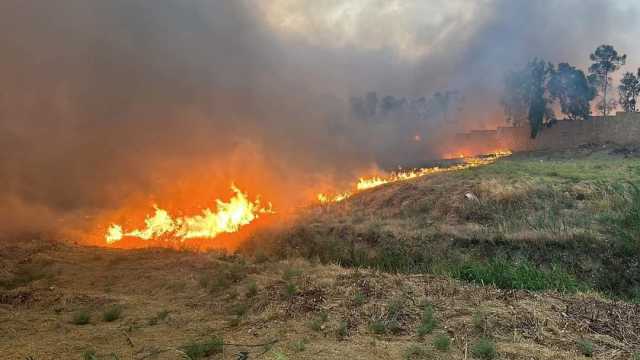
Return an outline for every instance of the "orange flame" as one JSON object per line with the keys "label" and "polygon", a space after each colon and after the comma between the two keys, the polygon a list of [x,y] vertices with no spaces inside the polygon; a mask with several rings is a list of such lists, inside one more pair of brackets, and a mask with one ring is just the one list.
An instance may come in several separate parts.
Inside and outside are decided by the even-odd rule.
{"label": "orange flame", "polygon": [[208,208],[204,209],[200,215],[180,217],[174,218],[165,210],[156,206],[154,215],[145,218],[145,228],[124,231],[122,226],[118,224],[112,224],[107,230],[105,237],[106,244],[112,244],[121,240],[125,237],[132,237],[144,240],[162,239],[178,239],[183,242],[188,239],[197,238],[214,238],[220,234],[237,232],[243,226],[250,224],[262,214],[273,213],[271,203],[266,207],[261,207],[259,199],[251,201],[248,196],[232,184],[231,188],[235,195],[227,202],[217,199],[215,212]]}
{"label": "orange flame", "polygon": [[393,172],[385,177],[376,176],[368,178],[360,178],[356,184],[356,192],[346,192],[336,195],[318,194],[318,200],[322,203],[340,202],[350,197],[355,193],[390,183],[407,180],[432,174],[446,172],[461,170],[490,164],[501,158],[513,154],[508,150],[501,150],[483,156],[466,158],[462,156],[464,163],[444,168],[437,167],[423,168],[406,171]]}

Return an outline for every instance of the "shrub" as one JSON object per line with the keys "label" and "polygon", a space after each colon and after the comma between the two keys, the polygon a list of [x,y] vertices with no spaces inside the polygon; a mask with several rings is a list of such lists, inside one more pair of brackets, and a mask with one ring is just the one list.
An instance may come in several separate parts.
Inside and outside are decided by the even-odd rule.
{"label": "shrub", "polygon": [[252,298],[256,296],[258,293],[258,289],[257,285],[255,281],[252,281],[247,287],[246,297],[248,298]]}
{"label": "shrub", "polygon": [[52,277],[47,268],[48,263],[28,263],[26,264],[20,264],[9,279],[5,280],[0,279],[0,288],[4,288],[10,290],[24,286],[34,281],[40,280],[40,279]]}
{"label": "shrub", "polygon": [[338,338],[342,339],[348,336],[348,323],[345,321],[341,321],[339,324],[337,329],[336,332]]}
{"label": "shrub", "polygon": [[594,347],[593,343],[585,339],[582,339],[577,342],[578,349],[580,350],[581,354],[587,357],[593,357]]}
{"label": "shrub", "polygon": [[72,323],[75,325],[85,325],[89,323],[90,321],[90,314],[86,311],[80,311],[76,313],[75,313],[72,318]]}
{"label": "shrub", "polygon": [[292,344],[292,346],[295,352],[301,352],[305,351],[306,347],[307,340],[305,339],[299,339],[301,340],[294,341]]}
{"label": "shrub", "polygon": [[106,322],[112,322],[120,318],[122,313],[122,307],[118,305],[115,305],[111,307],[104,311],[103,316],[103,320]]}
{"label": "shrub", "polygon": [[289,298],[295,296],[298,290],[296,285],[294,283],[290,282],[286,285],[285,295]]}
{"label": "shrub", "polygon": [[473,327],[474,327],[476,331],[483,333],[487,330],[488,317],[486,313],[485,314],[482,310],[478,310],[473,314],[472,321]]}
{"label": "shrub", "polygon": [[417,330],[418,336],[422,337],[432,332],[436,325],[437,324],[435,319],[434,314],[433,306],[429,304],[424,309],[421,318],[421,322]]}
{"label": "shrub", "polygon": [[165,320],[168,316],[170,312],[167,310],[163,310],[159,312],[158,313],[156,316],[159,320]]}
{"label": "shrub", "polygon": [[180,348],[188,357],[191,360],[199,360],[210,356],[216,354],[221,353],[223,349],[223,342],[222,338],[216,337],[211,338],[202,342],[193,342]]}
{"label": "shrub", "polygon": [[97,353],[93,350],[87,350],[85,351],[84,351],[82,356],[83,360],[98,360]]}
{"label": "shrub", "polygon": [[155,316],[149,319],[148,324],[152,326],[157,325],[159,321],[165,321],[169,314],[169,311],[167,310],[163,310],[159,312]]}
{"label": "shrub", "polygon": [[486,338],[482,338],[472,347],[471,352],[474,357],[483,360],[491,360],[497,358],[497,353],[495,345],[492,341]]}
{"label": "shrub", "polygon": [[405,350],[404,355],[404,359],[411,360],[427,359],[431,359],[432,357],[429,351],[423,346],[416,344],[412,344]]}
{"label": "shrub", "polygon": [[309,326],[312,330],[317,331],[323,330],[322,329],[322,325],[328,321],[328,315],[326,312],[322,311],[317,315],[317,317],[310,321]]}
{"label": "shrub", "polygon": [[379,334],[377,335],[384,334],[386,331],[386,324],[384,320],[380,319],[381,320],[376,320],[371,322],[369,326],[371,330],[374,334]]}
{"label": "shrub", "polygon": [[230,305],[229,311],[234,315],[238,317],[240,317],[244,316],[247,312],[249,308],[250,307],[246,304],[242,303],[238,304],[235,304],[231,306]]}
{"label": "shrub", "polygon": [[366,302],[366,298],[365,294],[360,291],[359,291],[354,295],[353,302],[356,306],[359,306],[365,303]]}
{"label": "shrub", "polygon": [[228,320],[228,325],[231,327],[237,327],[239,326],[241,322],[241,318],[239,317],[234,317]]}
{"label": "shrub", "polygon": [[247,269],[245,265],[240,263],[225,263],[225,264],[217,266],[216,270],[212,273],[203,275],[199,280],[200,286],[207,289],[211,292],[215,292],[227,288],[232,285],[241,281],[247,276]]}
{"label": "shrub", "polygon": [[449,349],[450,345],[450,337],[444,334],[439,334],[434,338],[433,342],[433,346],[437,349],[441,351],[446,351]]}

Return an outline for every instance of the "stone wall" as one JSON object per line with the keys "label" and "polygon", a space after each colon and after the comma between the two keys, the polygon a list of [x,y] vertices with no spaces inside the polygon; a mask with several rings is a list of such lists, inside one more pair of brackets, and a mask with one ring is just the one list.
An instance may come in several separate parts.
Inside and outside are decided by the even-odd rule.
{"label": "stone wall", "polygon": [[499,149],[509,149],[513,151],[544,150],[564,149],[590,143],[602,143],[609,142],[619,144],[640,144],[640,113],[626,113],[620,112],[615,115],[605,118],[601,116],[595,116],[583,121],[559,121],[551,127],[545,127],[535,139],[530,139],[530,131],[528,127],[501,127],[495,130],[472,131],[468,133],[457,134],[452,145],[452,149],[464,149],[464,152],[478,154],[490,152]]}

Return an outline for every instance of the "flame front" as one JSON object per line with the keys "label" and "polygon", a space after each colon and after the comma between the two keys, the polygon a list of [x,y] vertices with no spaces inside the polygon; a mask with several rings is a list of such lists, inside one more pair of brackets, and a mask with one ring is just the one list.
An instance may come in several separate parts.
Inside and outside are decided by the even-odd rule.
{"label": "flame front", "polygon": [[220,234],[237,232],[241,227],[249,224],[258,218],[260,214],[273,213],[271,203],[266,207],[262,207],[259,200],[251,201],[248,196],[232,184],[231,190],[236,194],[227,202],[216,199],[216,211],[206,208],[198,215],[173,218],[167,211],[156,206],[154,215],[145,218],[145,228],[124,231],[122,226],[118,224],[112,224],[107,230],[105,240],[109,245],[121,240],[125,237],[132,237],[144,240],[161,239],[177,239],[181,241],[194,238],[214,238]]}
{"label": "flame front", "polygon": [[[368,178],[360,178],[355,186],[357,192],[369,189],[393,182],[402,181],[437,173],[461,170],[490,164],[494,162],[499,158],[511,155],[511,151],[507,150],[501,150],[483,156],[466,158],[462,155],[460,155],[464,162],[453,166],[443,168],[437,167],[423,168],[406,171],[402,171],[394,172],[384,177],[376,176]],[[322,203],[340,202],[350,197],[355,193],[350,192],[346,192],[336,195],[318,194],[318,200]]]}

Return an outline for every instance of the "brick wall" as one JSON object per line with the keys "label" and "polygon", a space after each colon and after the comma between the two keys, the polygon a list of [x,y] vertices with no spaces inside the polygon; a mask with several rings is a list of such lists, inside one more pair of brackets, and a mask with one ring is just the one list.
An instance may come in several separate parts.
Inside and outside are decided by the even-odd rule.
{"label": "brick wall", "polygon": [[462,134],[457,134],[451,148],[467,149],[467,152],[484,153],[497,149],[509,149],[517,151],[570,148],[589,143],[603,143],[608,142],[620,144],[640,144],[640,113],[624,113],[620,112],[615,115],[605,118],[601,116],[595,116],[583,121],[559,121],[549,128],[544,128],[535,139],[530,139],[529,127],[501,127],[495,130],[484,131],[474,131]]}

